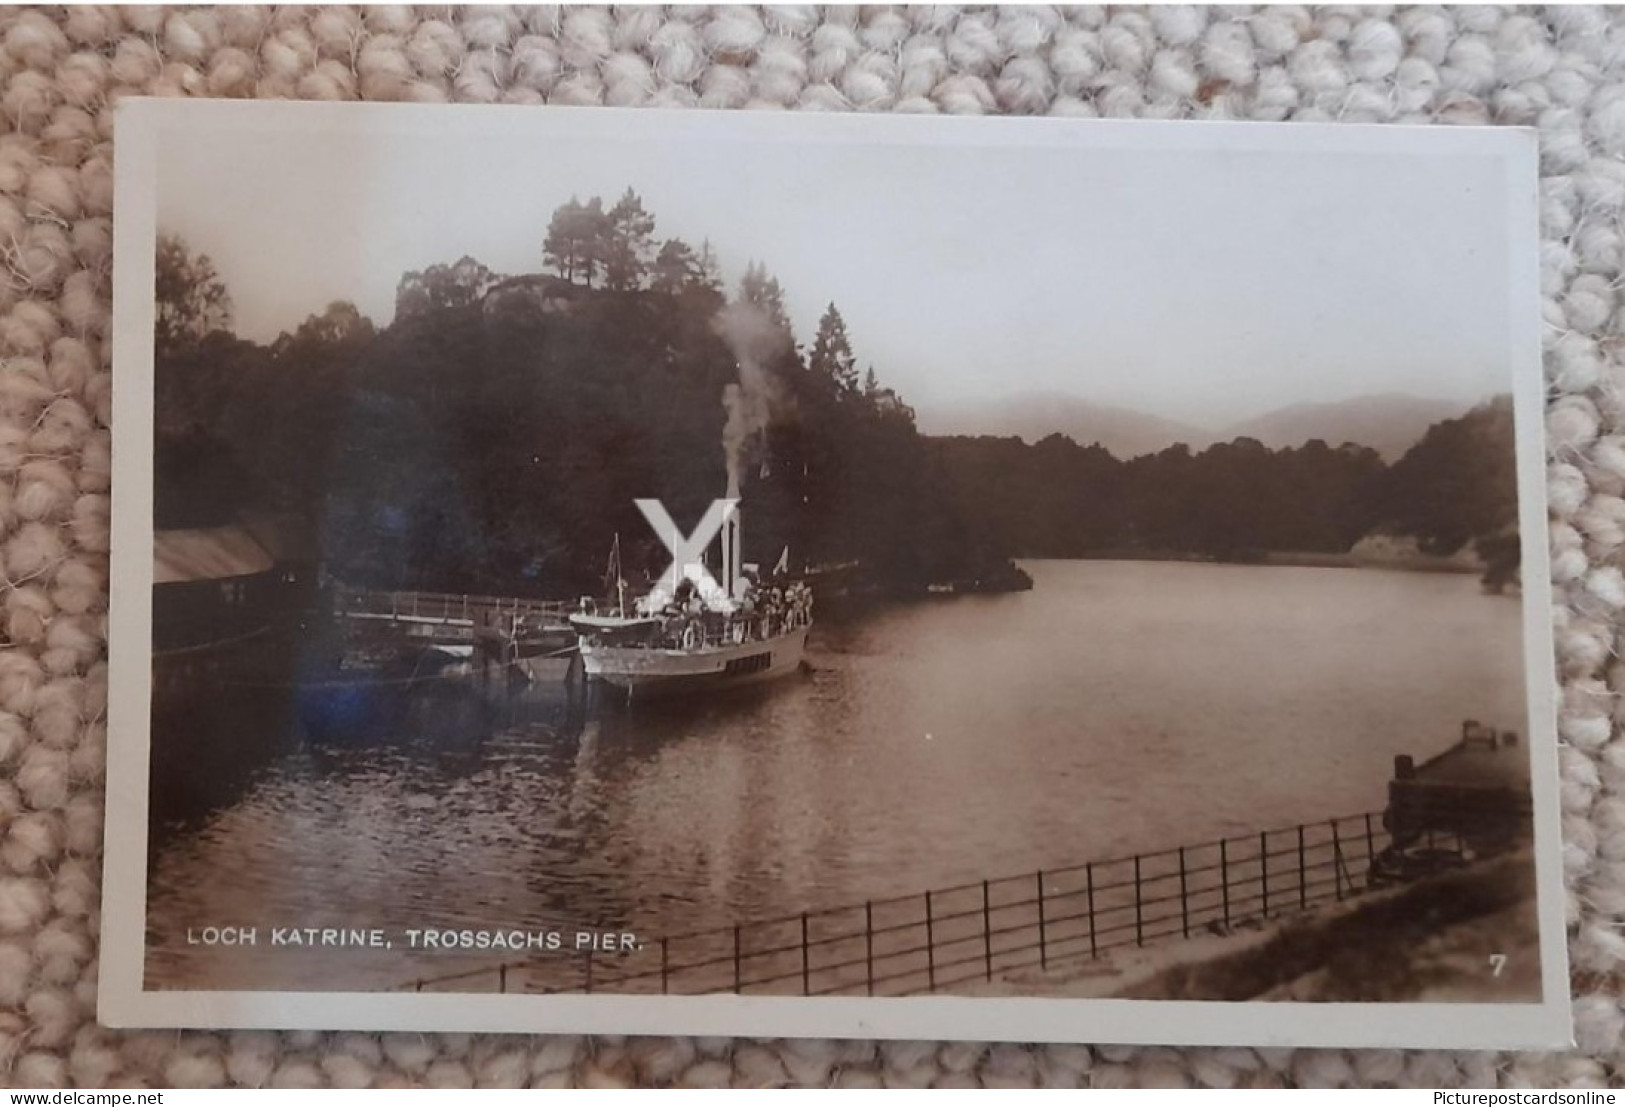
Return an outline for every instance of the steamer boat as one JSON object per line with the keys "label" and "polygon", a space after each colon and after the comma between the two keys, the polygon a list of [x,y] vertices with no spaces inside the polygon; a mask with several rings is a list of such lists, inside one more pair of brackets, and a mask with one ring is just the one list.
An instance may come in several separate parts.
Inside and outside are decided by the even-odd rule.
{"label": "steamer boat", "polygon": [[610,574],[614,592],[607,612],[600,613],[594,600],[583,599],[580,611],[571,616],[585,675],[638,697],[715,691],[784,677],[800,668],[811,623],[812,592],[804,583],[787,579],[788,550],[770,578],[761,579],[754,566],[741,562],[739,517],[736,505],[726,515],[720,537],[722,586],[703,564],[674,565],[649,593],[627,606],[621,571],[618,538],[611,553]]}

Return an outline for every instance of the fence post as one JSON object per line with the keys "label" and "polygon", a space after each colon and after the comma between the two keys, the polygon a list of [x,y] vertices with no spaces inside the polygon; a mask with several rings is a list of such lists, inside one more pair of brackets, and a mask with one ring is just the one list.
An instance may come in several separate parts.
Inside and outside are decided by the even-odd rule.
{"label": "fence post", "polygon": [[986,976],[987,981],[992,981],[992,959],[989,880],[982,881],[982,906]]}
{"label": "fence post", "polygon": [[1220,838],[1220,847],[1221,891],[1222,900],[1223,922],[1227,932],[1231,924],[1230,907],[1230,893],[1228,873],[1228,862],[1227,839]]}
{"label": "fence post", "polygon": [[667,937],[661,937],[661,986],[662,994],[669,994],[669,941]]}
{"label": "fence post", "polygon": [[1367,852],[1367,864],[1368,870],[1374,862],[1374,837],[1371,816],[1369,812],[1364,815],[1365,837]]}
{"label": "fence post", "polygon": [[1143,918],[1141,872],[1141,855],[1134,855],[1135,924],[1136,946],[1143,946]]}
{"label": "fence post", "polygon": [[507,989],[507,975],[508,967],[506,963],[498,965],[499,987],[499,993],[506,993]]}
{"label": "fence post", "polygon": [[925,892],[926,929],[927,945],[926,950],[928,962],[928,990],[935,992],[934,928],[931,891]]}
{"label": "fence post", "polygon": [[1189,938],[1189,913],[1187,875],[1185,849],[1182,845],[1178,851],[1180,894],[1182,929],[1182,937]]}
{"label": "fence post", "polygon": [[1261,912],[1263,917],[1267,918],[1269,914],[1268,850],[1267,845],[1267,831],[1261,831],[1259,836],[1260,848]]}
{"label": "fence post", "polygon": [[872,901],[865,901],[866,981],[868,995],[873,996],[874,992],[873,932],[872,917]]}
{"label": "fence post", "polygon": [[810,960],[808,925],[808,914],[804,911],[801,916],[801,962],[803,989],[803,995],[810,995]]}
{"label": "fence post", "polygon": [[591,995],[593,988],[593,960],[590,946],[585,953],[585,992]]}
{"label": "fence post", "polygon": [[1098,953],[1093,866],[1092,862],[1086,864],[1087,909],[1089,921],[1091,957],[1097,957]]}
{"label": "fence post", "polygon": [[741,926],[737,923],[733,929],[733,958],[734,992],[739,995],[742,991],[741,954]]}
{"label": "fence post", "polygon": [[1043,873],[1040,869],[1036,874],[1038,923],[1041,971],[1047,971],[1047,951],[1046,916],[1044,896]]}
{"label": "fence post", "polygon": [[1339,822],[1336,818],[1330,821],[1334,851],[1334,891],[1336,899],[1340,902],[1344,899],[1342,878],[1343,860],[1341,846]]}
{"label": "fence post", "polygon": [[1297,828],[1297,841],[1298,869],[1300,900],[1300,909],[1307,909],[1307,903],[1305,836],[1305,829],[1303,824],[1299,824]]}

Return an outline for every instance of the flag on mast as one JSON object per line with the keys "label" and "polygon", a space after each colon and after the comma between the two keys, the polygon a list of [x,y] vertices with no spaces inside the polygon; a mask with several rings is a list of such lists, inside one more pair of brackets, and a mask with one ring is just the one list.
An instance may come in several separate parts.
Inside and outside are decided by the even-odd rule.
{"label": "flag on mast", "polygon": [[606,594],[615,591],[621,579],[622,573],[620,562],[619,536],[616,532],[603,581]]}
{"label": "flag on mast", "polygon": [[614,600],[615,610],[618,614],[625,614],[625,584],[618,531],[615,536],[604,580],[606,598]]}
{"label": "flag on mast", "polygon": [[774,568],[774,575],[787,573],[789,564],[788,559],[788,546],[785,546]]}

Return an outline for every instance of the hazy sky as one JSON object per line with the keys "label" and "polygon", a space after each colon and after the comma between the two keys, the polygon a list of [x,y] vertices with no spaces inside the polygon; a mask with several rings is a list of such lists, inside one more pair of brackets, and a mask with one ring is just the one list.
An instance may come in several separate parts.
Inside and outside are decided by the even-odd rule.
{"label": "hazy sky", "polygon": [[287,125],[168,128],[163,135],[158,222],[212,257],[233,296],[239,333],[265,341],[336,299],[350,299],[378,324],[388,323],[400,274],[469,254],[502,274],[543,270],[541,244],[552,210],[572,195],[613,199],[630,184],[657,220],[657,236],[712,241],[731,286],[750,259],[762,259],[784,285],[799,340],[807,344],[827,302],[839,304],[859,358],[917,407],[949,404],[1012,391],[1060,392],[1211,426],[1294,403],[1397,390],[1469,403],[1507,387],[1507,199],[1502,161],[1455,155],[1187,151],[1057,146],[733,141],[714,132],[626,138],[608,113],[547,131],[528,110],[508,132],[486,117],[452,128],[401,122],[361,135]]}

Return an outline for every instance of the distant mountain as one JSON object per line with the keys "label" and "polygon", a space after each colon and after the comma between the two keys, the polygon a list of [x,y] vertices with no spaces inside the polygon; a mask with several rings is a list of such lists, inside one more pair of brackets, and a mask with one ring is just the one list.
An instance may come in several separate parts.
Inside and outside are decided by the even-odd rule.
{"label": "distant mountain", "polygon": [[1223,427],[1216,431],[1130,409],[1093,403],[1065,393],[1021,393],[982,402],[920,408],[917,414],[919,429],[927,435],[1018,437],[1032,443],[1057,432],[1082,445],[1098,442],[1121,460],[1160,451],[1175,443],[1184,443],[1197,452],[1216,442],[1251,436],[1272,449],[1296,447],[1316,438],[1334,446],[1350,441],[1374,448],[1391,464],[1422,438],[1430,425],[1463,415],[1470,405],[1391,392],[1334,402],[1294,404]]}
{"label": "distant mountain", "polygon": [[1217,437],[1222,440],[1251,436],[1272,449],[1295,447],[1317,437],[1333,447],[1351,441],[1377,450],[1390,464],[1419,442],[1432,424],[1462,416],[1470,406],[1457,401],[1422,398],[1404,394],[1386,393],[1327,403],[1307,403],[1288,406],[1226,427]]}
{"label": "distant mountain", "polygon": [[1121,460],[1157,452],[1176,442],[1184,442],[1199,450],[1215,440],[1212,432],[1187,424],[1134,410],[1093,403],[1065,393],[1021,393],[980,402],[917,409],[917,424],[923,434],[938,436],[974,436],[1018,437],[1032,443],[1057,432],[1084,446],[1097,442]]}

